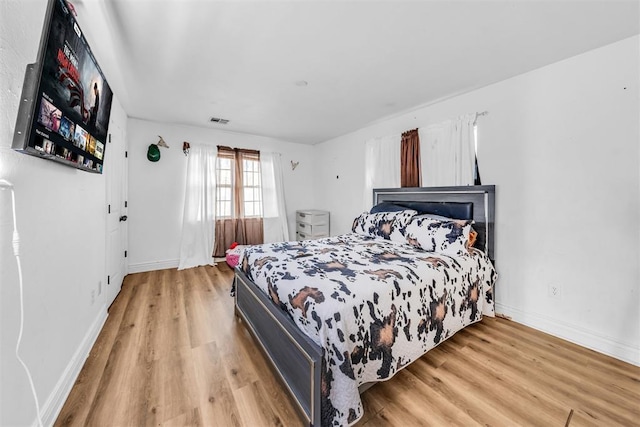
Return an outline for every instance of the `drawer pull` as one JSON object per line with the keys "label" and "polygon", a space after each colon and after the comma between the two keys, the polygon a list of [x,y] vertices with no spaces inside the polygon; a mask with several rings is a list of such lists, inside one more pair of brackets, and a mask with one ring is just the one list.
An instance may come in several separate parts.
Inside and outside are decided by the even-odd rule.
{"label": "drawer pull", "polygon": [[301,223],[298,225],[302,228],[305,228],[306,227],[305,224]]}
{"label": "drawer pull", "polygon": [[303,213],[299,213],[299,216],[305,218],[306,216],[307,215]]}

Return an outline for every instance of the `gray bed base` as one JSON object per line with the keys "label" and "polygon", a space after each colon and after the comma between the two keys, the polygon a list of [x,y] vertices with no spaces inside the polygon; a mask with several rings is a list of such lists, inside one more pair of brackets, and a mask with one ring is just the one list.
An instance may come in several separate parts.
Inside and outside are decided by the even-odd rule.
{"label": "gray bed base", "polygon": [[[321,426],[321,387],[322,349],[300,331],[289,316],[273,303],[240,269],[235,268],[235,311],[237,316],[242,319],[275,369],[277,373],[310,426]],[[493,261],[494,257],[494,222],[495,186],[465,186],[463,187],[430,187],[420,188],[374,189],[374,205],[383,202],[422,201],[451,202],[473,202],[474,227],[478,233],[481,246]],[[360,387],[361,392],[372,385],[367,384]]]}
{"label": "gray bed base", "polygon": [[237,266],[235,270],[235,283],[236,289],[235,312],[244,322],[273,366],[304,416],[309,421],[309,425],[320,426],[320,376],[322,364],[322,349],[300,331],[287,314],[273,303],[266,294],[253,284]]}

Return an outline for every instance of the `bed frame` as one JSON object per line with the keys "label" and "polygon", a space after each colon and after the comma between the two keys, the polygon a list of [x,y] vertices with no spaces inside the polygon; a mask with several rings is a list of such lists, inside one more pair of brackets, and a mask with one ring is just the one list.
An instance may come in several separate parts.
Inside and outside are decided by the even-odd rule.
{"label": "bed frame", "polygon": [[[237,316],[242,319],[273,366],[310,426],[321,426],[320,398],[322,358],[323,350],[299,330],[286,313],[274,304],[240,269],[235,268],[235,311]],[[437,187],[386,189],[373,189],[374,205],[384,202],[406,205],[417,202],[434,202],[435,213],[439,212],[438,206],[446,207],[451,204],[471,203],[471,215],[475,222],[474,228],[478,233],[476,247],[483,249],[494,262],[494,240],[495,186],[466,186],[462,187]]]}

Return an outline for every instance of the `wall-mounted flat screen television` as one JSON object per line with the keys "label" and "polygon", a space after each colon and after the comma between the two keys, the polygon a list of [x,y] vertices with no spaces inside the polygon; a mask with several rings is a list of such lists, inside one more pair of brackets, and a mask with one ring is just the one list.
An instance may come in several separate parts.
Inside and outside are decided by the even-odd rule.
{"label": "wall-mounted flat screen television", "polygon": [[102,173],[113,94],[77,22],[65,0],[49,0],[38,55],[37,62],[27,66],[12,148],[24,153],[59,162],[89,172]]}

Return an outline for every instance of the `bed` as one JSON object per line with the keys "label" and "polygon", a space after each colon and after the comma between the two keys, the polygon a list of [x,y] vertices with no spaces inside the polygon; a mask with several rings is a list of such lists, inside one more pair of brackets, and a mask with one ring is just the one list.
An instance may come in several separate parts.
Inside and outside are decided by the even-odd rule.
{"label": "bed", "polygon": [[[243,321],[271,362],[310,426],[351,425],[364,415],[358,392],[369,384],[385,380],[461,329],[480,320],[483,315],[493,315],[493,288],[496,280],[493,236],[495,186],[468,186],[462,187],[374,189],[374,205],[382,208],[377,214],[362,214],[354,222],[354,233],[312,241],[278,243],[248,247],[235,271],[235,313]],[[426,247],[439,238],[420,234],[434,223],[436,216],[459,219],[446,230],[443,247]],[[459,249],[454,233],[472,226],[478,234],[473,248]],[[371,218],[393,218],[393,228],[370,227]],[[394,213],[388,213],[386,206],[401,207]]]}

